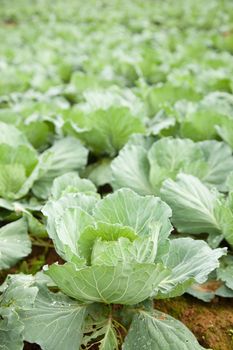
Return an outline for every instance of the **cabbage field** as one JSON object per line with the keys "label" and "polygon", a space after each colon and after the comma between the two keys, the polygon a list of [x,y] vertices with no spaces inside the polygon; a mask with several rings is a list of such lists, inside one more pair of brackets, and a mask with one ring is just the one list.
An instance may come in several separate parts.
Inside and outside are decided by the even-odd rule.
{"label": "cabbage field", "polygon": [[233,0],[108,0],[0,0],[0,328],[0,350],[233,350]]}

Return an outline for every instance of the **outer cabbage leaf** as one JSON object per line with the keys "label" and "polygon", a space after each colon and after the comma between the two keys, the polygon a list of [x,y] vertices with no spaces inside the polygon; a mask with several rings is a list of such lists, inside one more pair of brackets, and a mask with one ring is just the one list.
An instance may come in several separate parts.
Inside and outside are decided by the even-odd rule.
{"label": "outer cabbage leaf", "polygon": [[163,181],[167,178],[174,178],[184,167],[189,171],[189,164],[194,168],[199,165],[199,161],[202,160],[202,153],[200,149],[190,140],[177,139],[169,138],[162,138],[162,139],[154,143],[150,149],[148,153],[148,158],[150,165],[150,173],[149,178],[153,188],[159,190]]}
{"label": "outer cabbage leaf", "polygon": [[42,153],[40,157],[39,172],[39,179],[35,182],[32,190],[35,195],[40,198],[47,198],[50,193],[50,189],[52,185],[53,180],[57,177],[71,171],[82,169],[86,165],[88,152],[86,148],[75,138],[68,137],[55,142],[53,146],[43,153]]}
{"label": "outer cabbage leaf", "polygon": [[36,280],[36,276],[20,274],[13,275],[8,275],[4,283],[1,287],[1,291],[3,292],[1,296],[1,306],[6,307],[10,307],[15,309],[32,307],[38,292],[38,287],[34,285]]}
{"label": "outer cabbage leaf", "polygon": [[233,258],[230,254],[223,259],[222,258],[220,266],[217,270],[217,278],[222,281],[225,282],[226,286],[230,289],[233,290]]}
{"label": "outer cabbage leaf", "polygon": [[130,115],[137,116],[144,116],[146,113],[145,108],[143,103],[139,97],[133,93],[132,89],[123,88],[115,85],[110,87],[106,89],[93,89],[93,87],[84,92],[84,96],[85,102],[78,105],[78,108],[87,113],[93,112],[101,110],[105,110],[106,111],[112,108],[117,108],[115,109],[123,108],[127,109],[130,113]]}
{"label": "outer cabbage leaf", "polygon": [[200,233],[209,233],[208,241],[211,246],[217,246],[224,237],[230,245],[233,245],[233,196],[231,191],[225,200],[216,190],[210,190],[198,179],[190,175],[181,174],[177,176],[177,181],[170,180],[166,180],[162,186],[161,193],[162,199],[169,204],[173,211],[172,221],[177,229],[181,232],[197,234]]}
{"label": "outer cabbage leaf", "polygon": [[216,206],[215,210],[215,214],[221,228],[222,233],[227,242],[232,246],[233,246],[233,193],[231,192],[225,202],[220,203]]}
{"label": "outer cabbage leaf", "polygon": [[[83,226],[76,226],[82,224],[73,220],[75,220],[79,217],[84,217],[88,220],[84,221],[89,224],[92,222],[91,214],[94,206],[98,200],[97,195],[88,195],[81,193],[74,194],[68,193],[57,201],[49,200],[46,204],[42,209],[43,214],[47,217],[47,230],[50,237],[53,241],[57,251],[61,256],[65,258],[65,249],[64,245],[67,245],[67,242],[74,242],[74,238],[81,232],[76,232],[76,228]],[[58,230],[63,229],[61,225],[65,225],[65,229],[71,230],[66,238],[63,232],[58,232]],[[66,222],[62,223],[60,218],[65,214]]]}
{"label": "outer cabbage leaf", "polygon": [[0,338],[1,340],[0,345],[0,349],[7,350],[23,350],[23,334],[24,326],[19,317],[18,312],[19,308],[24,307],[28,307],[32,305],[34,301],[38,291],[38,287],[32,287],[32,285],[35,281],[34,277],[27,275],[19,274],[21,275],[8,275],[8,276],[4,283],[0,288],[1,295],[0,298]]}
{"label": "outer cabbage leaf", "polygon": [[128,140],[131,135],[135,133],[144,133],[145,129],[141,120],[133,116],[127,108],[119,107],[111,107],[107,110],[99,109],[87,115],[83,114],[79,111],[75,117],[75,121],[69,121],[65,124],[65,128],[67,131],[67,124],[79,138],[84,141],[89,148],[95,153],[108,153],[111,157],[115,155],[117,151],[121,149]]}
{"label": "outer cabbage leaf", "polygon": [[204,348],[199,345],[194,335],[181,322],[166,314],[156,310],[150,312],[141,310],[140,309],[134,317],[127,336],[126,337],[122,349],[125,350],[133,350],[131,349],[140,350],[145,348],[148,350],[200,350]]}
{"label": "outer cabbage leaf", "polygon": [[218,286],[218,282],[214,281],[213,282],[213,283],[207,281],[206,283],[199,285],[201,284],[194,283],[189,289],[188,287],[187,293],[193,296],[194,297],[199,299],[205,302],[210,302],[217,294]]}
{"label": "outer cabbage leaf", "polygon": [[204,165],[206,169],[201,176],[194,173],[189,173],[198,177],[206,184],[215,186],[218,190],[223,191],[227,191],[227,186],[226,182],[227,180],[227,176],[233,169],[233,163],[232,150],[226,144],[222,142],[210,141],[204,141],[199,144],[204,154],[206,164]]}
{"label": "outer cabbage leaf", "polygon": [[22,132],[12,125],[4,123],[5,122],[0,122],[0,128],[1,132],[0,137],[0,144],[6,144],[10,146],[15,147],[21,145],[29,145],[29,143],[27,139]]}
{"label": "outer cabbage leaf", "polygon": [[[88,310],[91,317],[86,320],[85,329],[85,334],[83,338],[82,347],[87,347],[90,343],[98,345],[99,350],[119,350],[118,334],[114,325],[114,319],[112,319],[112,315],[105,314],[103,305],[97,304],[93,304]],[[93,308],[95,312],[95,314],[93,318]],[[102,316],[100,313],[102,310]]]}
{"label": "outer cabbage leaf", "polygon": [[119,349],[118,339],[117,338],[116,333],[113,327],[111,322],[108,322],[106,326],[104,327],[102,327],[101,331],[104,336],[102,340],[99,343],[99,350],[115,350]]}
{"label": "outer cabbage leaf", "polygon": [[171,239],[169,252],[162,258],[162,263],[172,271],[170,276],[163,280],[159,287],[161,293],[156,297],[168,297],[167,294],[171,297],[183,294],[184,290],[181,288],[183,284],[189,287],[189,282],[204,283],[207,279],[209,274],[219,266],[219,258],[225,254],[226,254],[226,249],[220,249],[220,248],[212,250],[206,242],[192,239],[190,238],[180,238],[172,240]]}
{"label": "outer cabbage leaf", "polygon": [[141,302],[150,296],[153,291],[170,272],[161,264],[136,263],[130,264],[124,264],[120,263],[115,266],[101,265],[95,265],[88,267],[78,267],[71,263],[67,263],[63,265],[54,264],[49,267],[46,272],[64,293],[78,300],[85,302],[98,302],[110,304],[111,303],[131,305]]}
{"label": "outer cabbage leaf", "polygon": [[34,181],[37,174],[36,165],[37,167],[38,159],[37,152],[31,147],[27,145],[20,145],[16,147],[11,146],[6,144],[1,144],[0,147],[0,196],[6,199],[17,199],[24,196],[29,190],[32,186]]}
{"label": "outer cabbage leaf", "polygon": [[85,73],[77,71],[72,74],[71,78],[71,82],[70,82],[72,89],[74,89],[76,95],[78,95],[82,94],[87,90],[91,89],[96,88],[96,89],[103,86],[109,86],[110,82],[107,80],[101,79],[95,75],[89,73],[83,74]]}
{"label": "outer cabbage leaf", "polygon": [[89,194],[97,192],[97,190],[95,186],[90,180],[86,179],[81,179],[78,174],[74,172],[70,172],[56,178],[53,182],[53,184],[51,190],[51,195],[54,200],[58,199],[67,193],[75,193],[80,192],[84,193]]}
{"label": "outer cabbage leaf", "polygon": [[0,228],[0,269],[6,269],[14,265],[17,261],[31,253],[31,242],[28,235],[27,230],[27,225],[25,219],[20,219],[16,221],[8,224]]}
{"label": "outer cabbage leaf", "polygon": [[206,95],[202,101],[203,106],[212,106],[210,107],[214,109],[220,114],[233,118],[233,98],[232,94],[226,92],[222,92],[216,91],[217,92],[208,93],[210,94]]}
{"label": "outer cabbage leaf", "polygon": [[41,210],[42,204],[35,198],[31,198],[27,199],[27,198],[20,199],[20,202],[16,200],[16,201],[7,200],[2,198],[0,198],[0,208],[2,208],[7,209],[7,210],[16,212],[17,214],[23,212],[27,211],[25,210],[39,211]]}
{"label": "outer cabbage leaf", "polygon": [[62,244],[69,246],[69,247],[73,253],[78,255],[77,243],[80,237],[80,235],[86,227],[94,223],[93,217],[84,210],[79,207],[74,208],[67,208],[59,218],[55,221],[55,225],[58,238]]}
{"label": "outer cabbage leaf", "polygon": [[111,166],[111,159],[107,158],[101,158],[100,160],[94,163],[87,166],[82,173],[82,177],[86,177],[94,183],[97,187],[102,186],[106,184],[110,184],[111,182],[112,177]]}
{"label": "outer cabbage leaf", "polygon": [[233,118],[228,118],[224,123],[224,124],[220,126],[218,125],[215,126],[217,132],[220,137],[233,149]]}
{"label": "outer cabbage leaf", "polygon": [[172,116],[173,117],[168,116],[164,110],[160,110],[151,120],[150,118],[148,129],[153,135],[157,135],[169,132],[170,130],[174,130],[176,127],[176,119]]}
{"label": "outer cabbage leaf", "polygon": [[24,122],[19,125],[20,130],[23,132],[29,141],[33,146],[34,147],[39,150],[43,150],[50,145],[50,144],[53,139],[53,126],[51,122],[50,123],[43,119],[38,117],[39,118],[35,119],[31,118],[27,118]]}
{"label": "outer cabbage leaf", "polygon": [[226,182],[227,187],[228,191],[231,191],[229,192],[233,191],[233,172],[231,172],[228,176]]}
{"label": "outer cabbage leaf", "polygon": [[231,94],[220,92],[215,92],[209,94],[198,104],[193,112],[188,113],[181,125],[181,133],[183,137],[189,137],[196,141],[216,138],[219,134],[224,140],[228,142],[228,134],[226,131],[227,128],[231,129],[233,126],[233,115],[232,113],[233,99]]}
{"label": "outer cabbage leaf", "polygon": [[25,172],[25,170],[23,166],[19,164],[9,164],[5,165],[0,165],[0,196],[7,199],[14,199],[18,198],[18,194],[21,188],[25,182],[27,178]]}
{"label": "outer cabbage leaf", "polygon": [[0,345],[0,349],[3,350],[22,350],[24,345],[23,344],[23,338],[22,334],[24,327],[22,323],[19,319],[19,317],[15,311],[9,308],[1,307],[0,308],[0,338],[1,340]]}
{"label": "outer cabbage leaf", "polygon": [[117,157],[113,161],[111,166],[112,172],[112,184],[114,189],[118,189],[124,187],[128,187],[142,195],[152,194],[155,192],[149,180],[149,173],[150,167],[149,162],[147,156],[148,150],[141,145],[133,145],[129,143],[122,149]]}
{"label": "outer cabbage leaf", "polygon": [[223,116],[214,110],[206,107],[187,115],[185,120],[182,123],[180,132],[182,137],[190,138],[196,141],[200,141],[208,139],[215,139],[217,136],[216,126],[219,125],[227,123],[228,118]]}
{"label": "outer cabbage leaf", "polygon": [[139,139],[138,144],[134,142],[129,142],[121,151],[112,163],[112,184],[115,189],[123,187],[129,187],[141,194],[158,194],[163,181],[168,178],[174,179],[181,172],[196,176],[209,186],[214,186],[222,191],[226,191],[227,187],[226,182],[228,172],[233,171],[233,159],[230,147],[222,142],[210,141],[195,143],[192,140],[167,137],[154,142],[152,145],[148,144],[144,146]]}
{"label": "outer cabbage leaf", "polygon": [[174,86],[168,83],[167,84],[155,86],[150,89],[147,96],[146,101],[148,107],[148,111],[150,115],[151,116],[155,115],[158,111],[162,109],[166,106],[169,105],[173,105],[176,101],[184,99],[194,101],[199,99],[199,94],[193,90],[189,88],[184,87],[180,87]]}
{"label": "outer cabbage leaf", "polygon": [[233,171],[233,159],[231,150],[225,143],[214,141],[207,141],[199,143],[195,143],[188,139],[184,139],[162,138],[162,139],[154,143],[150,149],[148,154],[148,158],[150,163],[150,183],[152,184],[153,188],[159,190],[163,181],[168,178],[174,179],[178,173],[182,172],[196,176],[208,185],[216,186],[220,190],[226,190],[226,179],[228,172]]}
{"label": "outer cabbage leaf", "polygon": [[172,221],[175,227],[181,232],[196,234],[202,233],[217,234],[221,234],[221,228],[215,214],[215,207],[217,204],[219,199],[219,195],[217,192],[209,190],[199,179],[191,175],[179,174],[176,181],[170,180],[172,179],[165,180],[161,189],[161,195],[164,201],[165,201],[169,204],[173,211]]}
{"label": "outer cabbage leaf", "polygon": [[13,147],[6,144],[1,144],[0,147],[0,163],[1,165],[8,164],[13,164],[11,165],[19,164],[23,166],[25,170],[25,175],[28,176],[30,175],[37,164],[38,162],[38,156],[36,151],[31,147],[27,145],[18,145],[17,147]]}
{"label": "outer cabbage leaf", "polygon": [[54,350],[55,348],[59,350],[77,350],[82,342],[84,324],[84,320],[86,313],[86,306],[78,303],[60,293],[52,293],[45,287],[40,287],[34,303],[33,303],[32,307],[26,307],[19,312],[20,318],[24,325],[24,339],[32,343],[36,343],[46,350]]}

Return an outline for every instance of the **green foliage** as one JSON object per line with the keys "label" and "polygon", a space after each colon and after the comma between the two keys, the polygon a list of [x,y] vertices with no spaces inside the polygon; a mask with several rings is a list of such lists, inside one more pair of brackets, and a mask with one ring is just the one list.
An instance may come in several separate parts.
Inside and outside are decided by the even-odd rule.
{"label": "green foliage", "polygon": [[[233,237],[233,66],[233,9],[231,0],[221,1],[184,0],[178,1],[142,0],[91,0],[84,2],[55,0],[13,1],[2,0],[0,18],[0,76],[0,269],[14,271],[0,287],[0,350],[22,350],[24,341],[35,343],[45,350],[75,350],[79,349],[120,350],[144,349],[179,350],[203,349],[186,327],[176,320],[152,308],[153,299],[173,298],[187,292],[207,302],[215,296],[233,297],[232,259]],[[36,273],[50,258],[46,253],[53,245],[61,260],[43,268],[43,272]],[[204,286],[209,283],[217,284],[216,290],[206,292]],[[32,252],[32,256],[15,266],[20,260]],[[43,246],[43,253],[36,253]]]}

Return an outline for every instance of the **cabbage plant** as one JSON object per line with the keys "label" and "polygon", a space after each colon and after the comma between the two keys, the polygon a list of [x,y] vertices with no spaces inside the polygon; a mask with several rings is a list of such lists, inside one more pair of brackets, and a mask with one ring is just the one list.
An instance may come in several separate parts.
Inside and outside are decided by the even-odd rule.
{"label": "cabbage plant", "polygon": [[[1,226],[2,225],[11,221],[17,220],[13,223],[6,224],[0,228],[0,270],[8,268],[15,264],[19,259],[28,255],[31,251],[31,242],[28,235],[28,231],[35,236],[47,236],[44,224],[31,214],[41,211],[42,203],[49,195],[54,178],[67,172],[80,170],[86,165],[88,151],[79,140],[69,137],[58,140],[49,148],[40,154],[34,149],[22,132],[12,125],[0,122],[0,206],[1,210],[0,217]],[[27,220],[18,220],[22,216],[26,216]]]}
{"label": "cabbage plant", "polygon": [[141,196],[129,189],[122,189],[101,199],[87,182],[87,191],[83,185],[81,192],[75,192],[75,188],[80,187],[80,182],[68,185],[68,176],[63,176],[53,187],[52,196],[43,209],[43,213],[47,218],[47,229],[58,253],[66,263],[55,263],[49,266],[44,266],[44,275],[28,276],[20,275],[10,276],[2,288],[0,313],[1,333],[9,344],[13,332],[11,324],[15,325],[14,337],[18,339],[14,350],[21,349],[23,340],[39,344],[42,349],[74,350],[79,349],[89,349],[94,344],[99,349],[151,349],[186,350],[203,349],[198,343],[193,334],[181,323],[172,317],[153,308],[153,299],[169,298],[181,295],[194,283],[202,283],[206,281],[210,272],[219,266],[219,258],[225,254],[225,249],[211,249],[206,242],[187,238],[169,239],[172,228],[170,221],[171,208],[159,198],[152,196]]}
{"label": "cabbage plant", "polygon": [[0,139],[0,197],[6,199],[13,200],[25,196],[33,184],[35,177],[35,169],[39,162],[38,155],[36,151],[29,143],[24,135],[15,127],[1,122],[0,125],[1,132]]}
{"label": "cabbage plant", "polygon": [[209,188],[197,178],[191,175],[180,173],[175,180],[169,179],[165,180],[161,189],[161,196],[172,209],[172,221],[177,230],[184,234],[188,233],[196,236],[204,233],[208,234],[207,239],[208,244],[212,247],[218,247],[224,239],[226,244],[228,244],[231,249],[228,256],[222,259],[220,268],[213,274],[211,279],[217,281],[216,287],[212,292],[206,294],[204,290],[202,294],[198,293],[194,288],[190,289],[190,293],[206,301],[211,300],[215,294],[226,297],[233,297],[233,260],[232,256],[233,240],[233,178],[232,173],[228,178],[227,184],[229,193],[225,196],[215,188]]}
{"label": "cabbage plant", "polygon": [[71,135],[76,137],[83,141],[86,146],[96,155],[105,155],[114,157],[121,148],[125,145],[132,134],[142,134],[146,132],[145,123],[145,109],[140,99],[136,97],[132,91],[126,89],[121,91],[115,87],[108,90],[89,90],[85,92],[85,102],[75,105],[71,108],[63,111],[63,121],[64,123],[62,128],[65,134]]}
{"label": "cabbage plant", "polygon": [[35,150],[21,131],[12,125],[0,122],[1,135],[0,136],[0,206],[9,210],[14,210],[13,202],[18,201],[22,202],[31,190],[37,198],[44,199],[48,197],[53,180],[58,176],[67,172],[82,169],[86,164],[88,151],[78,140],[71,137],[64,138],[54,142],[53,146],[49,148],[40,154]]}
{"label": "cabbage plant", "polygon": [[180,132],[183,137],[189,137],[194,140],[197,141],[209,139],[220,138],[233,147],[233,115],[232,110],[233,102],[233,98],[232,94],[225,92],[221,92],[217,91],[207,94],[203,99],[203,100],[196,104],[194,104],[192,110],[185,113],[185,117],[181,122],[180,128]]}
{"label": "cabbage plant", "polygon": [[[231,93],[219,91],[218,88],[214,91],[204,95],[202,99],[198,101],[191,101],[192,93],[186,89],[175,87],[170,91],[162,87],[152,89],[148,95],[149,101],[151,96],[157,106],[155,117],[153,114],[149,126],[149,130],[155,135],[166,136],[170,135],[177,136],[184,138],[189,138],[195,141],[202,141],[214,139],[218,140],[221,139],[233,149],[233,115],[232,111],[233,101],[233,97]],[[198,72],[204,82],[209,82],[214,76],[215,70],[211,69],[210,71]],[[176,95],[182,90],[182,96],[177,100]],[[172,105],[167,102],[174,98]],[[178,72],[172,72],[170,76],[175,74]],[[159,92],[162,91],[162,99]],[[178,76],[174,76],[175,81]],[[203,77],[207,74],[207,77]]]}
{"label": "cabbage plant", "polygon": [[141,194],[159,194],[163,181],[169,178],[174,179],[180,173],[186,173],[198,177],[202,182],[208,186],[213,186],[222,191],[227,191],[227,186],[226,182],[228,174],[233,170],[233,160],[231,148],[223,142],[212,140],[200,142],[194,142],[189,139],[166,137],[156,141],[152,138],[135,137],[130,140],[120,152],[118,156],[112,161],[112,184],[115,190],[122,187],[128,187]]}

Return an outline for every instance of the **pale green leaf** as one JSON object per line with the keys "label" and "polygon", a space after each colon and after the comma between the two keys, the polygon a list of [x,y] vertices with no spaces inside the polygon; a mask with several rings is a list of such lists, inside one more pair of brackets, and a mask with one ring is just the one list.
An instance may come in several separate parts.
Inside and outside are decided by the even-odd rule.
{"label": "pale green leaf", "polygon": [[217,278],[224,282],[229,289],[233,290],[233,257],[230,255],[228,255],[221,263],[220,267],[217,270]]}
{"label": "pale green leaf", "polygon": [[77,136],[79,138],[84,141],[87,146],[95,153],[99,154],[101,153],[108,154],[113,157],[119,149],[120,150],[128,140],[131,135],[135,133],[144,133],[145,129],[141,120],[132,115],[128,108],[122,107],[111,107],[105,110],[103,109],[98,109],[85,115],[85,116],[79,113],[78,118],[76,118],[75,122],[70,123],[71,127]]}
{"label": "pale green leaf", "polygon": [[13,165],[18,164],[23,166],[25,170],[25,175],[26,173],[27,177],[31,174],[38,162],[38,155],[36,151],[31,147],[27,145],[19,145],[18,147],[14,147],[6,144],[1,144],[0,147],[0,164],[3,165]]}
{"label": "pale green leaf", "polygon": [[79,304],[61,293],[53,293],[44,287],[41,286],[32,307],[25,308],[19,312],[20,318],[24,325],[24,339],[32,343],[36,343],[41,346],[45,350],[54,350],[55,348],[58,350],[78,350],[82,341],[84,324],[84,320],[86,313],[86,306]]}
{"label": "pale green leaf", "polygon": [[22,350],[24,345],[23,344],[23,338],[22,334],[24,327],[22,323],[19,319],[19,317],[15,311],[10,308],[0,307],[0,349],[3,350]]}
{"label": "pale green leaf", "polygon": [[163,257],[162,262],[166,266],[172,271],[170,276],[163,280],[159,287],[162,293],[166,294],[173,290],[178,284],[187,283],[187,281],[191,279],[195,282],[200,283],[204,283],[207,279],[209,274],[216,269],[219,265],[219,258],[226,254],[226,249],[220,249],[220,248],[212,250],[205,241],[198,240],[194,240],[190,238],[180,238],[172,240],[171,239],[169,252]]}
{"label": "pale green leaf", "polygon": [[77,243],[80,237],[80,234],[84,231],[85,227],[91,225],[94,221],[91,215],[87,212],[79,207],[74,208],[69,208],[65,209],[63,213],[60,217],[55,220],[55,225],[58,238],[63,245],[68,245],[73,253],[78,255],[77,248]]}
{"label": "pale green leaf", "polygon": [[169,273],[169,272],[162,264],[141,264],[137,263],[131,264],[119,264],[115,266],[100,265],[78,268],[73,263],[67,263],[63,265],[52,264],[46,272],[64,293],[80,301],[87,302],[99,302],[109,304],[111,303],[131,305],[141,302],[150,296],[152,292]]}
{"label": "pale green leaf", "polygon": [[232,127],[232,121],[229,120],[232,118],[232,95],[225,92],[216,91],[207,95],[206,95],[202,101],[198,104],[194,110],[188,113],[181,125],[181,135],[184,137],[189,137],[196,141],[211,139],[216,138],[219,134],[226,142],[228,138],[226,132],[226,128],[230,130]]}
{"label": "pale green leaf", "polygon": [[210,190],[197,178],[191,175],[179,174],[177,177],[176,181],[169,179],[164,182],[161,191],[162,199],[169,204],[173,212],[172,221],[177,230],[181,232],[196,234],[202,233],[219,234],[222,232],[218,221],[215,215],[215,207],[218,202],[218,193]]}
{"label": "pale green leaf", "polygon": [[215,215],[218,221],[223,235],[227,242],[232,246],[233,246],[233,207],[231,202],[232,198],[231,197],[231,193],[230,193],[226,201],[224,202],[219,203],[215,208]]}
{"label": "pale green leaf", "polygon": [[198,343],[195,337],[187,327],[183,324],[181,322],[166,314],[156,310],[150,312],[139,310],[137,314],[134,317],[128,334],[125,339],[122,349],[125,350],[143,350],[141,349],[152,350],[199,350],[204,349]]}
{"label": "pale green leaf", "polygon": [[33,192],[37,197],[42,198],[47,198],[50,193],[51,186],[54,179],[59,176],[69,172],[81,169],[86,165],[88,152],[86,148],[82,145],[80,141],[74,138],[68,137],[55,142],[53,146],[41,154],[40,158],[39,169],[39,178],[34,184],[33,188]]}
{"label": "pale green leaf", "polygon": [[233,118],[230,119],[230,118],[225,121],[224,125],[221,126],[217,125],[216,125],[215,129],[216,127],[217,132],[222,139],[233,149]]}
{"label": "pale green leaf", "polygon": [[26,179],[25,168],[20,164],[0,164],[0,196],[6,199],[15,199],[19,197],[17,195],[27,178]]}
{"label": "pale green leaf", "polygon": [[1,129],[0,138],[0,144],[6,144],[11,146],[16,147],[20,145],[28,145],[29,143],[27,139],[22,132],[12,125],[4,123],[5,122],[0,122],[0,131]]}
{"label": "pale green leaf", "polygon": [[201,150],[197,147],[195,143],[190,140],[186,139],[161,138],[162,139],[154,143],[150,149],[148,153],[148,158],[150,165],[150,172],[149,176],[151,185],[152,184],[153,188],[159,190],[163,181],[168,178],[174,178],[185,167],[188,169],[190,163],[194,167],[193,163],[199,162],[202,158],[202,154]]}
{"label": "pale green leaf", "polygon": [[38,292],[38,288],[39,287],[35,286],[36,277],[29,275],[25,275],[21,273],[21,274],[8,275],[2,287],[3,293],[1,297],[1,305],[5,307],[13,307],[17,309],[22,308],[32,307]]}
{"label": "pale green leaf", "polygon": [[112,177],[111,166],[111,159],[107,158],[101,158],[101,160],[87,166],[85,170],[83,171],[82,176],[86,177],[94,183],[97,187],[102,186],[106,184],[110,184],[111,182]]}
{"label": "pale green leaf", "polygon": [[90,193],[95,193],[97,190],[94,184],[89,180],[85,179],[81,179],[78,174],[74,172],[69,172],[54,179],[51,191],[51,196],[56,200],[58,199],[67,193],[75,193],[80,192],[89,194]]}
{"label": "pale green leaf", "polygon": [[33,149],[27,145],[20,145],[15,148],[9,145],[5,144],[1,144],[0,147],[0,196],[7,199],[17,199],[25,195],[29,190],[33,183],[35,177],[34,173],[38,160],[37,152]]}
{"label": "pale green leaf", "polygon": [[31,242],[28,235],[27,230],[27,225],[24,219],[20,219],[16,221],[8,224],[0,228],[0,269],[6,269],[14,265],[17,261],[26,256],[30,254],[31,250]]}
{"label": "pale green leaf", "polygon": [[[84,216],[88,219],[90,214],[91,214],[94,206],[98,200],[97,196],[87,195],[83,193],[71,194],[73,193],[69,193],[64,196],[60,198],[56,201],[50,200],[46,204],[42,209],[43,214],[47,217],[47,225],[46,227],[50,238],[52,238],[54,243],[55,247],[59,254],[65,258],[64,251],[64,244],[67,244],[68,239],[70,241],[69,235],[75,238],[76,232],[75,232],[77,225],[81,225],[81,223],[72,221],[77,216]],[[67,220],[66,225],[67,229],[71,228],[71,232],[69,233],[68,237],[64,237],[64,242],[60,239],[57,230],[57,224],[66,211],[67,209]],[[72,220],[69,222],[68,217]]]}
{"label": "pale green leaf", "polygon": [[195,100],[194,101],[199,99],[199,97],[198,93],[191,89],[186,87],[176,86],[171,85],[173,84],[166,83],[168,84],[154,86],[150,89],[148,95],[147,93],[146,101],[148,108],[149,113],[152,117],[153,116],[166,105],[173,105],[176,101],[184,99],[191,100]]}
{"label": "pale green leaf", "polygon": [[159,238],[159,242],[163,241],[169,236],[171,229],[171,225],[169,219],[171,215],[171,211],[169,207],[157,197],[149,196],[142,197],[129,189],[121,189],[112,194],[109,195],[96,204],[93,215],[96,221],[100,221],[112,224],[120,224],[131,227],[138,235],[148,235],[153,224],[159,222],[163,223]]}
{"label": "pale green leaf", "polygon": [[100,341],[99,350],[116,350],[119,348],[118,345],[118,341],[115,330],[114,329],[111,322],[108,322],[108,323],[106,326],[103,330],[104,332],[104,336],[102,340]]}
{"label": "pale green leaf", "polygon": [[228,175],[226,182],[228,190],[233,191],[233,172],[232,172],[229,174]]}
{"label": "pale green leaf", "polygon": [[201,177],[197,175],[204,183],[217,187],[221,191],[226,191],[227,187],[226,182],[228,174],[233,170],[233,160],[232,151],[229,146],[222,142],[212,141],[204,141],[199,144],[203,152],[205,159],[206,164],[206,170]]}
{"label": "pale green leaf", "polygon": [[140,145],[133,145],[129,143],[122,149],[117,157],[113,161],[111,166],[112,172],[112,184],[114,189],[118,189],[124,187],[128,187],[142,195],[153,194],[154,190],[149,181],[149,162],[147,158],[148,150]]}

